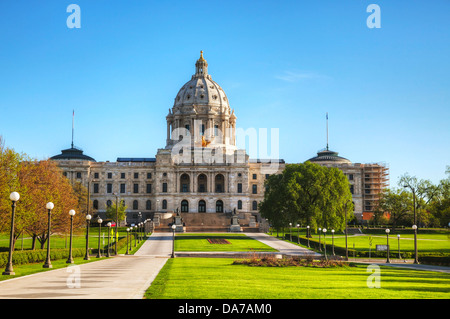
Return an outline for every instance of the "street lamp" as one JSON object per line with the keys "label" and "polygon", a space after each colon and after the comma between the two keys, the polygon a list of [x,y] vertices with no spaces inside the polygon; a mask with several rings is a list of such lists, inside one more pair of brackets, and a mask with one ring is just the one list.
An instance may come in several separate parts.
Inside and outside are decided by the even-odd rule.
{"label": "street lamp", "polygon": [[418,259],[417,237],[417,228],[416,209],[416,196],[414,187],[410,186],[412,185],[406,184],[408,185],[403,185],[404,188],[409,187],[411,190],[413,194],[413,205],[414,219],[414,223],[412,227],[412,228],[414,231],[414,241],[415,253],[414,264],[419,264]]}
{"label": "street lamp", "polygon": [[89,253],[89,231],[90,221],[92,217],[90,214],[87,214],[85,218],[86,218],[86,252],[84,259],[85,260],[90,260]]}
{"label": "street lamp", "polygon": [[107,250],[107,256],[105,257],[110,257],[110,234],[111,226],[111,222],[108,222],[106,226],[108,227],[107,235],[108,239]]}
{"label": "street lamp", "polygon": [[309,240],[310,236],[310,227],[311,226],[307,225],[307,236],[308,248],[310,248],[310,238]]}
{"label": "street lamp", "polygon": [[389,241],[389,237],[390,229],[386,229],[385,231],[387,235],[387,258],[386,263],[390,263],[389,252],[390,254]]}
{"label": "street lamp", "polygon": [[15,275],[12,264],[13,247],[14,233],[14,227],[15,211],[16,203],[19,199],[20,197],[19,193],[13,191],[10,195],[10,199],[12,203],[11,207],[12,207],[11,223],[10,236],[9,253],[8,262],[6,266],[5,271],[1,274],[4,275]]}
{"label": "street lamp", "polygon": [[127,248],[126,255],[129,255],[129,244],[128,246],[129,240],[129,234],[130,228],[128,228],[126,229],[127,233]]}
{"label": "street lamp", "polygon": [[417,225],[415,224],[411,226],[414,231],[414,241],[415,251],[415,255],[414,264],[419,264],[418,259],[417,241]]}
{"label": "street lamp", "polygon": [[175,258],[174,249],[174,241],[176,225],[174,224],[172,224],[171,229],[172,227],[173,237],[172,252],[172,253],[171,257],[174,258]]}
{"label": "street lamp", "polygon": [[299,229],[300,225],[299,224],[295,225],[297,226],[297,237],[298,241],[297,239],[298,244],[300,244],[299,237]]}
{"label": "street lamp", "polygon": [[323,229],[319,228],[318,227],[319,239],[319,251],[322,251],[321,244],[321,230]]}
{"label": "street lamp", "polygon": [[399,259],[401,259],[400,248],[400,234],[397,235],[398,241],[398,251]]}
{"label": "street lamp", "polygon": [[70,239],[69,252],[69,256],[66,262],[67,263],[74,263],[72,255],[72,246],[73,228],[73,218],[76,213],[73,209],[69,211],[70,219],[71,217],[70,232]]}
{"label": "street lamp", "polygon": [[101,258],[100,242],[101,232],[101,225],[103,220],[99,217],[97,220],[98,226],[99,226],[98,241],[98,252],[96,258]]}
{"label": "street lamp", "polygon": [[325,228],[323,229],[324,237],[324,249],[325,259],[328,260],[327,258],[326,249],[326,235],[327,229]]}
{"label": "street lamp", "polygon": [[54,205],[52,202],[48,202],[46,205],[46,209],[48,210],[48,232],[47,253],[46,260],[43,266],[43,268],[52,268],[52,265],[50,259],[50,238],[51,220],[51,211],[54,207]]}
{"label": "street lamp", "polygon": [[115,232],[115,255],[118,255],[118,249],[117,245],[118,237],[118,222],[119,224],[118,215],[118,194],[116,193],[114,193],[114,195],[116,198],[116,215]]}
{"label": "street lamp", "polygon": [[292,223],[289,223],[290,238],[291,243],[292,241],[292,235],[291,231]]}
{"label": "street lamp", "polygon": [[335,256],[334,243],[334,234],[335,230],[333,229],[331,230],[332,236],[332,252],[333,256]]}

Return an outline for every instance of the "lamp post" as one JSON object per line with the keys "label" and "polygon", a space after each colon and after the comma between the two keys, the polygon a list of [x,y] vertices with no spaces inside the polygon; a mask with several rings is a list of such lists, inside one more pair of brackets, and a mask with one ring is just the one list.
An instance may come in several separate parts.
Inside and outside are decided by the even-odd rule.
{"label": "lamp post", "polygon": [[51,220],[51,211],[54,207],[54,205],[52,202],[48,202],[46,205],[46,207],[48,211],[48,225],[47,252],[46,260],[43,266],[43,268],[52,268],[52,265],[50,259],[50,238]]}
{"label": "lamp post", "polygon": [[325,259],[328,260],[327,258],[326,249],[326,235],[327,229],[325,228],[323,229],[324,237],[324,251]]}
{"label": "lamp post", "polygon": [[386,229],[385,231],[387,236],[387,258],[386,263],[390,263],[390,259],[389,256],[390,252],[389,243],[389,237],[390,229]]}
{"label": "lamp post", "polygon": [[335,256],[334,243],[334,234],[335,230],[333,229],[331,230],[332,236],[332,252],[333,256]]}
{"label": "lamp post", "polygon": [[349,200],[345,202],[344,207],[344,212],[345,226],[344,231],[345,235],[345,239],[346,255],[345,260],[348,261],[348,246],[347,229],[347,204],[349,201]]}
{"label": "lamp post", "polygon": [[138,226],[136,224],[134,227],[135,232],[134,237],[135,241],[134,242],[134,247],[137,247],[137,239],[138,235],[137,230]]}
{"label": "lamp post", "polygon": [[397,234],[398,242],[398,251],[399,259],[401,259],[400,248],[400,234]]}
{"label": "lamp post", "polygon": [[295,225],[297,226],[297,243],[300,244],[299,237],[299,229],[300,225],[299,224]]}
{"label": "lamp post", "polygon": [[110,257],[110,234],[111,226],[111,222],[108,222],[106,226],[108,227],[107,235],[108,239],[107,248],[107,253],[106,257]]}
{"label": "lamp post", "polygon": [[85,260],[90,260],[89,253],[89,231],[90,221],[92,217],[90,214],[87,214],[85,218],[86,218],[86,253],[84,259]]}
{"label": "lamp post", "polygon": [[310,248],[310,238],[309,240],[310,236],[310,227],[311,226],[307,225],[307,238],[308,248]]}
{"label": "lamp post", "polygon": [[129,255],[129,244],[128,246],[129,240],[129,234],[130,228],[128,228],[126,229],[127,233],[127,248],[126,255]]}
{"label": "lamp post", "polygon": [[292,235],[291,231],[292,223],[289,223],[290,238],[291,243],[292,241]]}
{"label": "lamp post", "polygon": [[319,228],[318,227],[319,239],[319,251],[322,251],[321,244],[321,230],[323,229]]}
{"label": "lamp post", "polygon": [[171,227],[172,229],[173,234],[172,249],[172,253],[171,258],[175,258],[174,249],[174,241],[176,225],[174,224],[173,223]]}
{"label": "lamp post", "polygon": [[97,221],[99,227],[98,240],[98,252],[96,258],[101,258],[101,249],[100,251],[101,243],[101,227],[102,219],[100,218],[98,218]]}
{"label": "lamp post", "polygon": [[72,248],[73,230],[73,219],[75,214],[77,213],[73,209],[69,211],[70,219],[71,217],[70,232],[70,237],[69,252],[69,256],[66,262],[67,263],[74,263],[72,255]]}
{"label": "lamp post", "polygon": [[9,252],[8,261],[5,270],[2,274],[5,275],[15,275],[15,273],[13,269],[12,260],[13,251],[14,229],[14,225],[15,213],[16,203],[19,199],[20,197],[19,193],[13,191],[10,195],[10,199],[12,203],[11,208],[12,208],[11,223],[10,235]]}
{"label": "lamp post", "polygon": [[114,193],[114,195],[116,198],[116,215],[115,232],[115,255],[118,255],[117,238],[118,240],[118,222],[119,224],[118,215],[118,194],[116,193]]}
{"label": "lamp post", "polygon": [[415,224],[411,226],[414,231],[414,241],[415,253],[414,264],[419,264],[418,260],[418,256],[417,241],[417,225]]}
{"label": "lamp post", "polygon": [[417,229],[416,202],[416,196],[414,187],[409,184],[405,185],[404,184],[404,188],[409,187],[411,190],[413,194],[413,203],[414,221],[414,225],[413,223],[412,228],[414,231],[414,245],[415,251],[414,264],[419,264],[418,259],[417,237]]}

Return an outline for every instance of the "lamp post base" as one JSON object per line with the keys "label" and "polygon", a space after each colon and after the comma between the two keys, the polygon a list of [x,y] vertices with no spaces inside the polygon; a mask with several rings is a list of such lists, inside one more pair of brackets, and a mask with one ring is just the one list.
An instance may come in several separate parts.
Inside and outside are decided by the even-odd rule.
{"label": "lamp post base", "polygon": [[74,262],[75,261],[71,258],[70,258],[65,262],[68,263],[73,264]]}
{"label": "lamp post base", "polygon": [[52,264],[48,263],[45,263],[43,266],[43,268],[52,268]]}

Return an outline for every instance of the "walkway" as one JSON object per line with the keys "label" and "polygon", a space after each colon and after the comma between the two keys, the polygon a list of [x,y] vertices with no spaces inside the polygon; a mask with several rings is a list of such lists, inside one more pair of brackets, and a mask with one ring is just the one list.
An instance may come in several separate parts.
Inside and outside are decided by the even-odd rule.
{"label": "walkway", "polygon": [[172,234],[158,233],[147,240],[135,255],[127,256],[123,255],[80,265],[75,265],[65,268],[52,270],[12,279],[0,282],[0,298],[14,298],[27,299],[31,298],[50,299],[141,299],[146,291],[170,256],[172,247]]}

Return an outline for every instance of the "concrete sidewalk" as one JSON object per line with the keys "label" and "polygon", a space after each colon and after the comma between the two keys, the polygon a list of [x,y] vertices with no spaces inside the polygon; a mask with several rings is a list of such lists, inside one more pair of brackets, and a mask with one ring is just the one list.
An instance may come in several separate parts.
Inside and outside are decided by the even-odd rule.
{"label": "concrete sidewalk", "polygon": [[171,234],[162,234],[158,233],[147,240],[135,255],[126,256],[122,255],[80,265],[75,265],[65,268],[52,270],[21,277],[14,278],[0,282],[0,299],[10,298],[27,299],[141,299],[148,288],[171,255]]}

